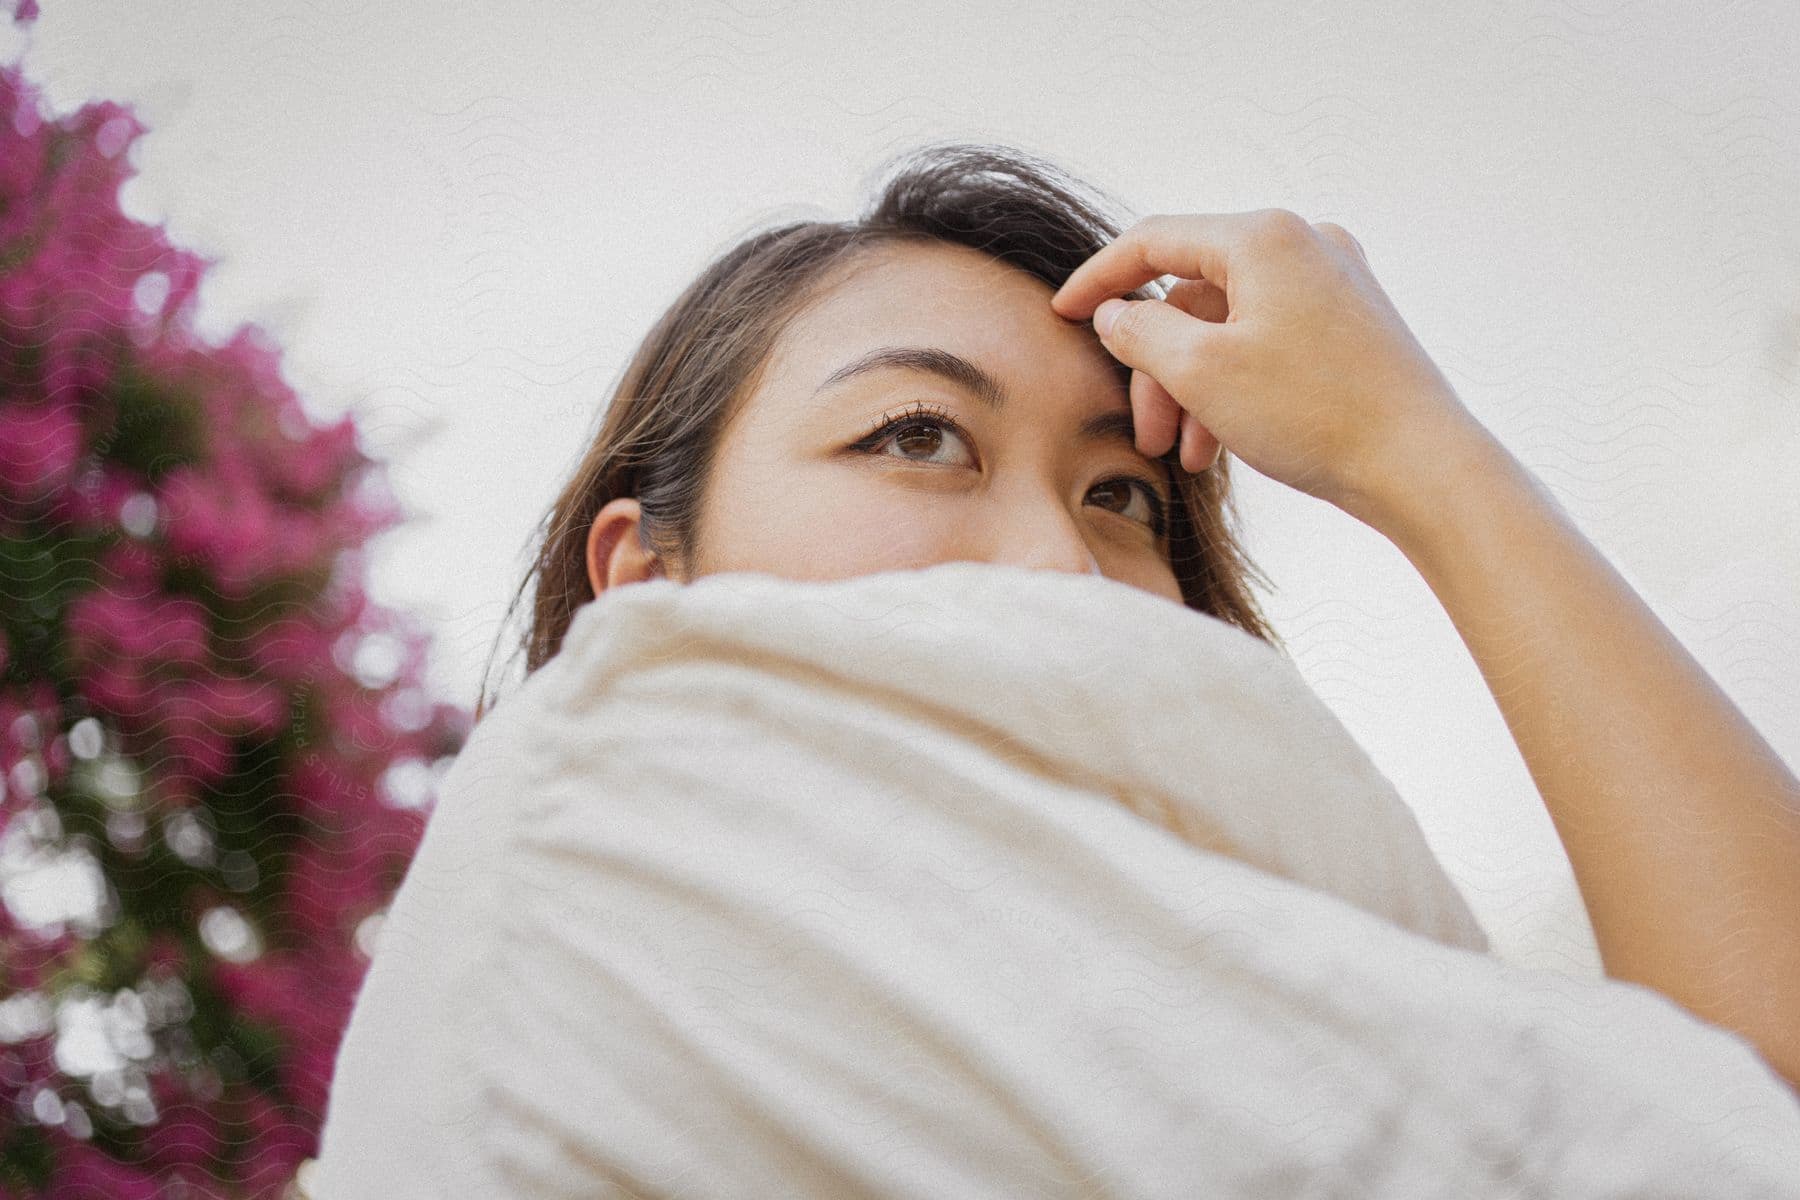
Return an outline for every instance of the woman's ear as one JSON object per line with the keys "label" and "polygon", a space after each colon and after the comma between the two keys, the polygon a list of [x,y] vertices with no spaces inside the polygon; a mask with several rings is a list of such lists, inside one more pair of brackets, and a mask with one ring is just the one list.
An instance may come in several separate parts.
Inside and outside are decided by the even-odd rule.
{"label": "woman's ear", "polygon": [[607,587],[665,576],[660,559],[640,546],[638,534],[641,518],[641,507],[635,497],[618,497],[608,502],[598,513],[589,530],[586,552],[587,572],[595,596],[599,596]]}

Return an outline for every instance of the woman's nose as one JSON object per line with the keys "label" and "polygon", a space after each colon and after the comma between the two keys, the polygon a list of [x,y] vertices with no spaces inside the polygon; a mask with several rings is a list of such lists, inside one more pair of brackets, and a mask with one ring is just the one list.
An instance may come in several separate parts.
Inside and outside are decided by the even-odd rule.
{"label": "woman's nose", "polygon": [[993,547],[988,557],[992,561],[1034,569],[1056,570],[1076,574],[1102,574],[1099,564],[1074,518],[1058,503],[1033,504],[1028,513],[1022,512],[1014,519],[1000,522],[997,531],[998,544]]}

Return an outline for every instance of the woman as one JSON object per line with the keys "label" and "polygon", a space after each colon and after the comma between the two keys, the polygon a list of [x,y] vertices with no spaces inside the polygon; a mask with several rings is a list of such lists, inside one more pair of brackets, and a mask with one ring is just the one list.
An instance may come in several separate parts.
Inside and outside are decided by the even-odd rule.
{"label": "woman", "polygon": [[[1274,643],[1247,585],[1257,573],[1230,533],[1228,466],[1212,442],[1191,422],[1183,452],[1195,470],[1178,471],[1166,435],[1161,460],[1134,452],[1127,422],[1112,418],[1110,439],[1063,447],[1063,430],[1092,411],[1125,414],[1129,371],[1086,331],[1050,310],[1043,299],[1115,232],[1095,199],[1047,164],[994,148],[951,145],[925,150],[900,167],[858,221],[787,224],[746,239],[706,268],[651,328],[608,402],[601,431],[545,517],[539,549],[513,603],[534,587],[533,610],[521,647],[528,673],[555,655],[574,612],[612,582],[659,572],[684,581],[710,571],[755,568],[794,578],[830,578],[959,558],[1037,562],[1105,573],[1166,594]],[[1048,483],[1045,468],[1080,469],[1085,489],[1102,484],[1091,506],[1084,495],[1047,528],[1043,504],[1014,486],[986,496],[950,477],[967,472],[971,447],[945,423],[937,452],[906,451],[937,470],[879,471],[874,458],[824,452],[848,420],[884,418],[882,400],[906,380],[940,394],[958,388],[943,372],[971,373],[944,352],[833,383],[830,395],[814,394],[825,376],[865,351],[888,345],[955,348],[1029,390],[1019,406],[989,422],[1032,459],[1001,478]],[[909,444],[941,414],[894,412]],[[1145,486],[1154,488],[1167,527],[1150,539]],[[1137,484],[1095,470],[1127,465]],[[1139,374],[1132,391],[1154,398],[1150,376]],[[1060,425],[1020,420],[1042,412]],[[1154,284],[1129,294],[1158,295]]]}
{"label": "woman", "polygon": [[[606,591],[657,578],[682,584],[735,571],[821,582],[968,560],[1104,577],[1209,615],[1279,648],[1247,588],[1255,570],[1231,535],[1229,457],[1345,511],[1393,540],[1441,599],[1489,682],[1568,850],[1611,978],[1643,984],[1748,1042],[1790,1087],[1800,1078],[1800,833],[1793,816],[1800,784],[1519,463],[1469,414],[1383,293],[1353,236],[1284,211],[1149,217],[1119,234],[1078,186],[1048,165],[1002,147],[930,146],[902,165],[857,222],[792,224],[749,238],[711,265],[660,319],[623,376],[598,437],[549,512],[535,563],[518,591],[535,584],[533,616],[521,644],[529,674],[559,655],[576,613]],[[482,814],[439,848],[442,868],[414,888],[411,911],[425,913],[462,887],[451,865],[479,858],[491,828]],[[518,1160],[605,1171],[547,1111]],[[407,1053],[368,1036],[356,1070],[369,1088]],[[438,950],[409,936],[383,954],[431,981]],[[560,911],[580,885],[502,873]],[[491,748],[482,767],[503,814],[516,779]],[[546,1002],[582,1011],[580,976],[550,987]],[[692,837],[651,802],[647,819],[665,841]],[[443,985],[389,986],[390,1010],[408,993],[437,1004]],[[730,1040],[708,1019],[694,1034],[730,1062]],[[740,978],[703,958],[702,992]],[[566,1084],[599,1096],[580,1063],[562,1063]],[[570,713],[576,743],[605,732]],[[596,901],[587,914],[622,922],[623,912]],[[359,1146],[379,1146],[385,1130],[360,1130]],[[561,849],[548,831],[537,838],[551,862]],[[676,1131],[699,1118],[668,1110]]]}
{"label": "woman", "polygon": [[[1443,604],[1487,680],[1570,858],[1609,977],[1651,986],[1703,1019],[1744,1035],[1793,1087],[1800,1077],[1800,781],[1523,466],[1469,413],[1383,292],[1354,236],[1285,211],[1148,217],[1118,236],[1076,186],[1048,165],[1003,149],[953,146],[928,149],[896,173],[859,222],[787,225],[746,240],[707,269],[652,329],[609,405],[600,435],[553,506],[533,569],[534,615],[522,646],[530,671],[556,653],[573,612],[604,589],[659,575],[682,581],[735,569],[817,580],[967,558],[1099,573],[1180,601],[1276,643],[1246,584],[1256,571],[1230,533],[1229,457],[1364,521],[1403,551]],[[1167,274],[1179,281],[1160,299],[1154,281]],[[1088,418],[1111,436],[1080,437]]]}

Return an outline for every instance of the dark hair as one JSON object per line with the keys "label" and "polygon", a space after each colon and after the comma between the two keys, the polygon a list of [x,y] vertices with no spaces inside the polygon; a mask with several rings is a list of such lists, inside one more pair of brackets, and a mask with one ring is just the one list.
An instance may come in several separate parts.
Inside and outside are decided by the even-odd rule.
{"label": "dark hair", "polygon": [[[812,301],[834,266],[874,244],[936,240],[974,247],[1057,287],[1124,227],[1108,217],[1109,200],[1042,159],[1011,147],[950,142],[923,145],[887,164],[891,172],[855,221],[793,221],[746,237],[710,263],[655,322],[618,381],[596,438],[538,526],[533,560],[505,614],[509,623],[530,584],[536,583],[530,624],[519,640],[528,675],[556,654],[577,609],[594,598],[585,560],[589,530],[600,508],[616,497],[634,496],[641,506],[640,543],[669,565],[694,561],[700,503],[723,429],[753,388],[779,334]],[[1169,521],[1170,557],[1185,603],[1283,648],[1249,592],[1250,578],[1270,584],[1235,539],[1236,512],[1229,489],[1229,451],[1199,476],[1180,470],[1177,445],[1161,457],[1177,499]],[[1166,297],[1158,280],[1127,294],[1137,299]],[[494,704],[485,680],[476,719]],[[1127,387],[1131,370],[1114,361]]]}

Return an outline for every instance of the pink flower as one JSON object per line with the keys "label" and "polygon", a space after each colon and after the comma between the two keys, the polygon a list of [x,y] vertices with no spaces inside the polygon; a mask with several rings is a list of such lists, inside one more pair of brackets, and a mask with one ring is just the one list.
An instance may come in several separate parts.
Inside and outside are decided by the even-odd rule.
{"label": "pink flower", "polygon": [[71,404],[0,402],[0,489],[10,499],[23,502],[44,500],[49,492],[67,482],[81,453],[83,437],[78,410]]}
{"label": "pink flower", "polygon": [[280,418],[287,426],[300,432],[301,438],[269,438],[259,444],[258,449],[267,473],[291,499],[304,502],[319,497],[345,473],[363,460],[356,444],[357,436],[354,418],[346,413],[337,423],[322,429],[311,426],[299,406],[295,405]]}
{"label": "pink flower", "polygon": [[159,588],[163,564],[155,551],[143,543],[127,539],[115,542],[102,553],[97,581],[105,590],[116,594],[142,597],[149,596]]}
{"label": "pink flower", "polygon": [[247,648],[250,663],[257,672],[271,675],[285,682],[294,682],[309,678],[322,678],[325,673],[338,670],[330,657],[331,635],[295,616],[283,616],[273,620],[253,635]]}
{"label": "pink flower", "polygon": [[189,311],[194,302],[208,263],[202,256],[182,248],[170,248],[155,268],[169,278],[169,288],[163,307],[164,314],[172,318]]}
{"label": "pink flower", "polygon": [[270,681],[246,677],[206,674],[179,685],[183,694],[206,711],[209,721],[223,732],[235,735],[272,733],[281,727],[287,716],[287,701],[284,692]]}
{"label": "pink flower", "polygon": [[[13,122],[12,132],[7,136],[7,153],[0,156],[0,245],[12,245],[31,230],[38,214],[34,206],[21,202],[42,175],[47,160],[49,140],[38,123],[29,134],[18,135],[17,126],[27,120],[37,121],[34,102],[27,99],[11,99],[5,88],[0,88],[0,122]],[[22,296],[27,280],[14,275],[0,292],[0,316],[15,316],[19,311],[17,297]]]}
{"label": "pink flower", "polygon": [[204,687],[190,680],[162,688],[157,696],[158,718],[150,731],[158,738],[150,766],[183,775],[198,783],[213,782],[226,776],[231,770],[234,754],[233,731],[221,723]]}
{"label": "pink flower", "polygon": [[88,593],[71,603],[67,620],[68,635],[85,656],[113,655],[131,661],[199,662],[209,651],[210,627],[207,611],[190,596],[167,596],[155,599],[103,590]]}
{"label": "pink flower", "polygon": [[279,1030],[306,1021],[311,1004],[303,973],[284,956],[269,952],[250,962],[219,962],[215,968],[214,980],[236,1014]]}
{"label": "pink flower", "polygon": [[159,1115],[156,1124],[143,1132],[143,1148],[146,1167],[160,1175],[180,1166],[188,1166],[209,1174],[217,1171],[224,1159],[226,1145],[218,1118],[209,1106],[197,1100],[182,1081],[165,1068],[153,1074],[149,1079],[153,1101]]}
{"label": "pink flower", "polygon": [[162,482],[159,499],[167,515],[167,542],[176,555],[191,555],[210,564],[221,591],[238,597],[285,568],[280,512],[260,489],[247,460],[224,458],[207,474],[191,467],[172,471]]}
{"label": "pink flower", "polygon": [[[311,1018],[304,1024],[289,1030],[289,1049],[280,1075],[283,1088],[299,1110],[321,1122],[327,1107],[336,1058],[367,963],[357,960],[347,943],[336,947],[320,946],[308,953],[317,962]],[[333,963],[344,963],[345,971],[332,969]]]}
{"label": "pink flower", "polygon": [[121,508],[131,496],[147,489],[144,483],[132,472],[111,463],[94,464],[78,475],[73,487],[65,489],[57,500],[57,515],[84,530],[93,531],[116,529],[121,525]]}
{"label": "pink flower", "polygon": [[84,943],[66,928],[48,936],[46,930],[15,921],[7,912],[0,928],[6,935],[0,946],[0,973],[6,978],[9,990],[24,991],[45,986],[69,957]]}
{"label": "pink flower", "polygon": [[59,779],[71,764],[72,756],[67,735],[60,733],[43,748],[42,757],[49,779],[54,781]]}
{"label": "pink flower", "polygon": [[337,1048],[348,1021],[354,996],[366,968],[350,948],[347,935],[333,933],[328,939],[314,942],[305,931],[300,932],[305,951],[282,957],[267,955],[249,963],[220,963],[214,973],[215,982],[237,1013],[277,1031],[283,1043],[280,1072],[284,1094],[302,1113],[322,1118]]}
{"label": "pink flower", "polygon": [[89,288],[63,290],[53,308],[48,335],[42,349],[41,387],[46,397],[78,406],[110,380],[113,373],[112,341],[133,317],[130,292],[116,281],[104,293],[90,288],[95,274],[91,269],[80,269],[67,273],[91,283]]}
{"label": "pink flower", "polygon": [[329,849],[317,844],[304,846],[290,859],[285,876],[283,911],[293,930],[304,939],[323,942],[348,937],[352,931],[347,925],[381,906],[386,898],[379,874],[383,859],[377,839],[352,831],[337,836]]}
{"label": "pink flower", "polygon": [[78,690],[89,703],[101,711],[116,715],[126,723],[134,725],[144,719],[153,707],[153,695],[150,682],[141,671],[138,663],[108,656],[95,658],[80,675],[77,682]]}
{"label": "pink flower", "polygon": [[158,1200],[162,1187],[154,1176],[139,1168],[109,1157],[89,1142],[64,1135],[51,1139],[57,1144],[50,1181],[43,1200]]}
{"label": "pink flower", "polygon": [[387,721],[381,711],[379,694],[360,688],[345,686],[327,698],[332,724],[338,731],[345,744],[357,750],[390,755],[400,747],[400,735]]}
{"label": "pink flower", "polygon": [[287,790],[297,802],[295,807],[303,817],[328,827],[342,827],[342,814],[355,809],[374,789],[366,782],[354,778],[341,762],[327,752],[307,751],[289,767],[286,783]]}
{"label": "pink flower", "polygon": [[57,1035],[53,1031],[13,1043],[0,1043],[0,1111],[11,1115],[18,1111],[17,1106],[22,1099],[29,1105],[29,1099],[38,1088],[46,1084],[54,1085],[58,1077],[54,1054]]}
{"label": "pink flower", "polygon": [[70,604],[66,620],[67,632],[78,654],[84,657],[94,657],[108,653],[117,654],[133,660],[144,658],[156,643],[144,628],[144,619],[148,610],[147,602],[136,597],[99,589],[82,595]]}
{"label": "pink flower", "polygon": [[241,1131],[247,1147],[246,1164],[240,1176],[243,1194],[247,1196],[271,1195],[293,1176],[302,1160],[315,1154],[319,1146],[317,1131],[296,1114],[285,1110],[259,1091],[252,1090],[245,1105],[246,1121]]}
{"label": "pink flower", "polygon": [[153,641],[145,656],[158,661],[185,663],[199,663],[208,656],[210,641],[210,623],[207,611],[197,600],[187,596],[166,596],[145,612],[145,627]]}
{"label": "pink flower", "polygon": [[292,1050],[280,1074],[283,1088],[296,1106],[316,1122],[321,1123],[327,1108],[340,1037],[333,1037],[314,1047]]}
{"label": "pink flower", "polygon": [[[51,658],[71,665],[76,695],[66,696],[46,678],[0,688],[0,770],[31,756],[54,780],[73,766],[68,730],[78,715],[98,714],[140,772],[150,814],[221,803],[256,803],[255,821],[284,806],[316,822],[278,883],[290,938],[251,964],[187,962],[192,902],[160,907],[129,872],[112,880],[147,928],[149,969],[165,978],[217,972],[230,1015],[267,1023],[282,1040],[275,1090],[229,1086],[223,1100],[203,1103],[176,1072],[153,1076],[160,1121],[144,1132],[142,1161],[115,1162],[62,1127],[47,1127],[53,1198],[139,1198],[185,1183],[199,1196],[273,1196],[316,1144],[336,1052],[367,963],[351,943],[355,924],[384,904],[424,833],[424,813],[385,805],[377,781],[396,754],[438,758],[461,746],[448,705],[431,706],[419,683],[425,644],[366,594],[364,542],[402,517],[379,466],[359,451],[354,417],[315,426],[281,374],[281,348],[258,327],[241,327],[222,348],[191,329],[191,307],[210,259],[169,245],[162,230],[133,221],[118,206],[119,187],[132,174],[126,151],[145,128],[127,107],[105,101],[50,119],[17,68],[0,69],[0,332],[11,331],[13,369],[0,392],[0,537],[59,527],[51,554],[94,556],[92,583],[51,618]],[[75,931],[41,938],[0,907],[0,978],[11,988],[41,987],[86,944]],[[17,1114],[21,1090],[40,1080],[73,1095],[45,1039],[0,1048],[0,1113]],[[377,629],[402,641],[398,676],[384,689],[361,688],[337,661],[333,648]],[[292,723],[307,739],[271,767],[292,793],[272,796],[233,775],[241,739],[277,739]],[[0,636],[0,669],[19,672],[22,643]],[[141,526],[131,501],[141,491],[156,500],[156,522]],[[0,824],[18,817],[23,791],[11,788],[0,804]],[[289,586],[252,604],[236,603],[275,581]],[[35,18],[36,0],[17,0],[15,20]],[[259,871],[282,870],[256,841]]]}
{"label": "pink flower", "polygon": [[170,549],[178,556],[192,555],[211,559],[225,539],[228,519],[216,489],[199,467],[185,466],[170,471],[159,483],[157,495],[158,505],[165,518],[165,538]]}
{"label": "pink flower", "polygon": [[321,562],[328,542],[328,533],[320,515],[304,509],[276,509],[272,515],[272,530],[267,557],[267,568],[275,574],[293,576],[327,564]]}

